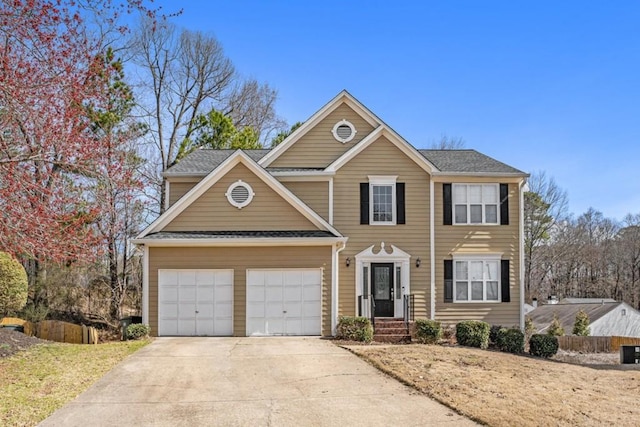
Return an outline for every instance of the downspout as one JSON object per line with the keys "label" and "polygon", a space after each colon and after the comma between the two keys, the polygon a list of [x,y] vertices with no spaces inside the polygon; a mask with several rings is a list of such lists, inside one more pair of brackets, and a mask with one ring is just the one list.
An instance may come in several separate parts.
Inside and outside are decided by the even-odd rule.
{"label": "downspout", "polygon": [[524,310],[524,279],[525,275],[524,268],[524,200],[524,185],[525,181],[524,179],[519,182],[519,204],[520,202],[519,211],[519,263],[520,267],[519,269],[520,301],[520,327],[523,332],[525,327]]}
{"label": "downspout", "polygon": [[435,280],[435,216],[434,209],[435,211],[434,181],[430,176],[430,223],[429,227],[430,237],[430,294],[430,319],[435,320],[436,301]]}
{"label": "downspout", "polygon": [[[143,272],[142,295],[141,303],[142,305],[142,323],[148,325],[149,325],[149,259],[149,249],[148,245],[143,245]],[[152,331],[156,336],[158,331]]]}
{"label": "downspout", "polygon": [[337,243],[332,246],[332,281],[331,304],[331,334],[335,336],[337,327],[338,307],[339,300],[338,296],[339,288],[339,264],[338,260],[339,254],[346,246],[346,240]]}

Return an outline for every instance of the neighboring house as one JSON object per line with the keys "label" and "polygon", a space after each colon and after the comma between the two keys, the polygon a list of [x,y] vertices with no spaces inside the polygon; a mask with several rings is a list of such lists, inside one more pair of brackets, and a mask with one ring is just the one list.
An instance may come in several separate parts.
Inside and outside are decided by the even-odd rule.
{"label": "neighboring house", "polygon": [[536,307],[530,304],[525,303],[523,306],[523,310],[525,315],[526,315],[535,309]]}
{"label": "neighboring house", "polygon": [[523,326],[522,211],[523,189],[527,174],[473,150],[417,150],[346,91],[341,92],[273,150],[197,150],[166,171],[168,209],[133,241],[144,249],[143,322],[150,324],[153,335],[333,335],[340,315],[362,315],[380,318],[432,318],[449,324],[473,318],[494,324]]}
{"label": "neighboring house", "polygon": [[560,300],[560,304],[588,304],[609,303],[613,303],[618,302],[614,299],[608,298],[575,298],[571,297],[569,298],[565,298]]}
{"label": "neighboring house", "polygon": [[539,306],[528,314],[539,333],[546,333],[553,319],[555,313],[558,317],[561,325],[564,329],[566,335],[571,335],[577,313],[581,310],[585,311],[589,317],[590,323],[590,336],[615,336],[640,337],[640,312],[624,302],[599,302],[603,299],[595,299],[598,303],[565,303],[549,304]]}

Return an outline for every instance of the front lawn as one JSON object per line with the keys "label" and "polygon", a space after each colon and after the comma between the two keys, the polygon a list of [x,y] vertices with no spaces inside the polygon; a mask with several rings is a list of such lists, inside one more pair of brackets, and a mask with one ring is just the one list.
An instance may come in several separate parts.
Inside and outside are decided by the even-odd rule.
{"label": "front lawn", "polygon": [[0,426],[33,426],[43,420],[56,410],[77,396],[122,360],[148,343],[148,341],[128,341],[91,345],[61,344],[56,343],[37,345],[0,360]]}
{"label": "front lawn", "polygon": [[529,357],[462,347],[452,347],[432,345],[407,345],[403,346],[348,346],[350,350],[378,368],[466,416],[491,426],[577,425],[581,426],[598,425],[637,426],[640,419],[640,370],[619,370],[616,366],[593,368]]}

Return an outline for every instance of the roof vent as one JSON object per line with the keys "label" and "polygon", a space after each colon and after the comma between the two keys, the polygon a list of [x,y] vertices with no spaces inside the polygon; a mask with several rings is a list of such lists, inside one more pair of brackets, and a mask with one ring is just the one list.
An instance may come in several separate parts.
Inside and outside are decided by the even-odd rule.
{"label": "roof vent", "polygon": [[251,202],[253,197],[255,194],[252,189],[250,185],[246,183],[239,179],[238,181],[230,185],[225,195],[227,198],[230,204],[240,209],[246,206]]}
{"label": "roof vent", "polygon": [[345,143],[351,141],[355,136],[357,132],[353,124],[345,119],[344,119],[335,124],[332,130],[334,138],[340,142]]}

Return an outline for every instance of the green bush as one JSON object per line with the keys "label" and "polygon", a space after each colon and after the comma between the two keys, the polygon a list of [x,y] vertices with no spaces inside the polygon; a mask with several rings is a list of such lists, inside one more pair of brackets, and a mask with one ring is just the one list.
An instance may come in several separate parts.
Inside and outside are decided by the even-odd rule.
{"label": "green bush", "polygon": [[432,320],[424,319],[416,319],[415,323],[416,331],[416,337],[419,342],[423,344],[434,344],[438,342],[442,338],[443,332],[440,322]]}
{"label": "green bush", "polygon": [[26,305],[28,294],[28,283],[26,271],[22,265],[8,253],[0,252],[0,316],[8,314],[13,314],[21,309]]}
{"label": "green bush", "polygon": [[565,334],[564,328],[561,325],[558,318],[557,314],[554,313],[554,316],[552,321],[547,332],[548,335],[557,336],[564,336]]}
{"label": "green bush", "polygon": [[558,350],[558,340],[556,336],[547,334],[548,335],[540,334],[533,334],[529,341],[529,347],[530,345],[529,353],[534,356],[541,357],[549,358],[556,354]]}
{"label": "green bush", "polygon": [[23,319],[27,320],[33,323],[37,323],[46,319],[49,313],[49,308],[45,305],[42,304],[36,305],[30,302],[19,312],[19,317]]}
{"label": "green bush", "polygon": [[461,322],[456,325],[456,339],[459,344],[464,346],[475,347],[484,349],[488,348],[490,326],[487,322],[470,320]]}
{"label": "green bush", "polygon": [[340,316],[338,322],[336,334],[337,338],[341,339],[364,342],[368,343],[372,341],[373,337],[373,328],[370,319],[364,317],[344,316]]}
{"label": "green bush", "polygon": [[503,327],[499,325],[493,325],[490,327],[489,338],[489,345],[492,346],[497,346],[498,333]]}
{"label": "green bush", "polygon": [[590,320],[588,314],[583,310],[578,310],[580,311],[576,314],[575,321],[572,333],[573,335],[582,336],[589,336],[590,334],[589,326]]}
{"label": "green bush", "polygon": [[126,329],[125,335],[127,339],[131,339],[136,340],[148,337],[150,332],[150,327],[145,324],[130,324]]}
{"label": "green bush", "polygon": [[496,339],[496,345],[500,351],[513,353],[515,354],[524,353],[525,335],[520,329],[516,328],[503,328],[498,331]]}

